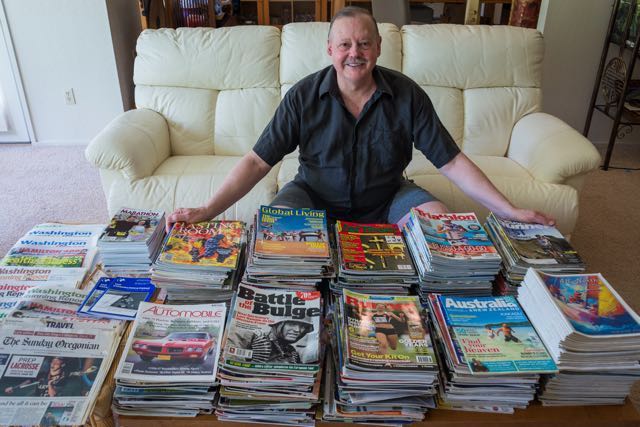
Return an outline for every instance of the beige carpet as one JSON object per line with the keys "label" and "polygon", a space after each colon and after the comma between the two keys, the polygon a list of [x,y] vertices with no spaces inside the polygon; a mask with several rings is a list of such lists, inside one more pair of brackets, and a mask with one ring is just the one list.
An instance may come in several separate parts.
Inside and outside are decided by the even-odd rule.
{"label": "beige carpet", "polygon": [[[108,220],[106,206],[97,171],[84,160],[82,146],[47,147],[35,147],[28,145],[0,145],[0,254],[4,254],[18,238],[36,224],[48,221],[93,222],[104,223]],[[640,211],[640,170],[612,169],[608,171],[596,171],[588,177],[581,195],[580,216],[571,241],[587,263],[589,272],[601,272],[618,291],[634,310],[640,312]],[[611,164],[615,167],[640,168],[640,145],[620,143],[616,146]],[[640,408],[640,384],[636,386],[632,398],[636,406]]]}

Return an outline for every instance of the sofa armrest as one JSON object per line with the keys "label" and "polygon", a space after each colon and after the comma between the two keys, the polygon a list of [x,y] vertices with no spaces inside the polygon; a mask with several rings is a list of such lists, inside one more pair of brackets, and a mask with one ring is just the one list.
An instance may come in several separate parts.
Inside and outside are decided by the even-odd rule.
{"label": "sofa armrest", "polygon": [[99,168],[120,171],[127,180],[131,181],[149,176],[170,154],[170,141],[168,124],[162,115],[152,110],[146,109],[134,109],[121,114],[111,122],[90,142],[85,151],[85,158]]}
{"label": "sofa armrest", "polygon": [[507,157],[515,161],[525,168],[536,179],[543,182],[559,184],[564,184],[573,177],[585,174],[598,168],[601,159],[597,150],[590,141],[568,125],[556,117],[543,113],[534,113],[525,116],[516,123],[513,129]]}

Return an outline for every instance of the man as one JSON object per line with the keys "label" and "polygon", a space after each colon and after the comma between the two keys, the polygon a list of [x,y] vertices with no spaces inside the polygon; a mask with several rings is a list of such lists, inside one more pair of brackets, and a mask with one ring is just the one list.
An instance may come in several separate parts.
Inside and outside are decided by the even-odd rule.
{"label": "man", "polygon": [[300,356],[292,344],[296,343],[314,329],[312,324],[302,321],[292,319],[277,322],[271,325],[268,333],[263,333],[259,332],[253,334],[246,348],[252,350],[251,362],[260,363],[290,363],[297,364],[302,363]]}
{"label": "man", "polygon": [[540,212],[515,208],[458,148],[438,118],[428,97],[416,83],[400,73],[375,66],[381,51],[381,41],[374,18],[364,9],[349,6],[336,14],[330,26],[327,49],[333,65],[303,79],[288,91],[271,121],[252,150],[242,158],[205,206],[190,209],[180,208],[167,217],[167,229],[176,221],[196,222],[215,217],[241,198],[287,154],[300,148],[300,167],[294,180],[283,187],[272,202],[274,206],[326,209],[330,218],[364,222],[387,222],[402,225],[406,222],[410,208],[415,206],[432,213],[448,212],[447,207],[427,192],[403,177],[403,171],[411,159],[412,145],[421,150],[434,165],[468,195],[501,217],[528,222],[553,224],[553,220]]}

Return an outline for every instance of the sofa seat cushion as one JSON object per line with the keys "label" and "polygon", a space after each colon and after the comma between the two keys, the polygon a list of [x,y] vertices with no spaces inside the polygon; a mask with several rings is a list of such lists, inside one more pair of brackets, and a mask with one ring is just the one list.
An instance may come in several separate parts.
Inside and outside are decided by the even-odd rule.
{"label": "sofa seat cushion", "polygon": [[[233,167],[240,161],[241,157],[237,156],[172,156],[163,162],[154,172],[151,176],[128,183],[123,179],[112,183],[108,197],[109,207],[134,206],[138,208],[150,208],[163,210],[168,213],[172,212],[176,207],[193,207],[203,205],[220,186]],[[276,192],[276,170],[275,168],[262,180],[241,200],[222,214],[218,219],[237,219],[252,223],[256,207],[262,204],[269,204]]]}

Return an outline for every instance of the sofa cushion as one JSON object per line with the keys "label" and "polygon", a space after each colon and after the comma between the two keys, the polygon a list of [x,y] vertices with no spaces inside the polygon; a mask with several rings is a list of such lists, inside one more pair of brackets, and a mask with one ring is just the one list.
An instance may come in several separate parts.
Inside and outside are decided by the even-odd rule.
{"label": "sofa cushion", "polygon": [[214,31],[203,28],[180,28],[176,30],[163,29],[143,32],[138,40],[134,74],[137,107],[153,109],[165,116],[170,128],[172,155],[242,155],[251,148],[275,111],[280,98],[279,64],[280,42],[280,30],[274,27],[254,27],[221,28]]}
{"label": "sofa cushion", "polygon": [[[239,161],[241,157],[233,156],[172,156],[162,163],[152,176],[129,183],[123,180],[111,184],[108,196],[108,204],[110,208],[116,209],[122,206],[135,206],[139,208],[152,208],[171,212],[178,207],[192,207],[204,205],[214,192],[218,189],[229,172]],[[274,169],[262,180],[243,198],[219,217],[221,219],[238,219],[248,222],[252,221],[256,207],[262,204],[268,204],[272,199],[275,193],[277,171]]]}

